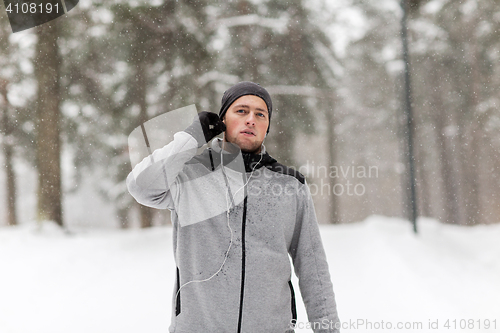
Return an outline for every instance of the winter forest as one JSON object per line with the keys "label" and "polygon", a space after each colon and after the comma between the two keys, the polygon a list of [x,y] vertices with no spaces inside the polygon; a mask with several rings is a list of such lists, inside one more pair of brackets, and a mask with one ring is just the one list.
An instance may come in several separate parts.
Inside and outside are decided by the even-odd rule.
{"label": "winter forest", "polygon": [[[492,251],[485,249],[499,234],[500,186],[500,6],[497,0],[150,0],[82,0],[65,15],[39,26],[13,34],[3,2],[0,6],[0,231],[0,250],[15,229],[24,225],[50,226],[55,242],[65,242],[58,236],[96,231],[144,232],[147,238],[137,242],[129,233],[122,241],[137,248],[170,236],[170,212],[139,205],[127,191],[125,180],[131,169],[128,138],[134,129],[158,115],[194,104],[198,111],[205,110],[218,113],[223,92],[238,81],[255,81],[267,89],[273,98],[274,111],[265,149],[281,163],[294,167],[306,177],[315,205],[318,221],[327,227],[323,240],[349,247],[340,235],[353,238],[360,222],[368,219],[368,227],[359,231],[359,244],[370,243],[378,220],[385,236],[404,235],[389,241],[392,250],[402,248],[405,239],[408,256],[423,249],[410,235],[413,206],[425,236],[439,230],[452,230],[453,235],[438,248],[459,249],[441,269],[443,276],[456,276],[460,270],[461,240],[480,260],[462,280],[488,277],[483,290],[469,293],[478,315],[485,309],[498,309],[498,298],[481,302],[500,273],[498,245]],[[341,319],[356,318],[353,294],[342,286],[356,287],[341,274],[334,282]],[[442,299],[433,296],[436,317],[453,299],[458,282],[450,284]],[[46,332],[12,329],[2,322],[2,309],[9,307],[0,301],[0,332]],[[430,290],[439,291],[444,280],[422,276]],[[173,279],[156,283],[169,300]],[[157,259],[133,257],[139,268],[144,261],[154,267]],[[391,281],[379,276],[374,288],[389,286]],[[40,281],[51,281],[56,273],[45,272]],[[455,316],[467,314],[466,308],[453,310],[448,312]],[[333,259],[350,267],[347,259],[335,254]],[[129,274],[123,262],[117,264],[118,273]],[[393,313],[404,316],[413,310],[402,308]],[[106,252],[106,245],[96,240],[96,248]],[[377,306],[364,305],[360,310],[373,311]],[[432,268],[421,261],[416,265],[424,270]],[[389,305],[396,305],[396,296],[388,296]],[[350,276],[369,273],[356,268]],[[419,314],[423,319],[426,328],[428,312]],[[97,260],[102,273],[107,263]],[[152,323],[147,332],[159,332]],[[412,276],[410,268],[400,278]],[[374,250],[374,254],[385,255],[384,250]],[[77,300],[86,301],[85,297],[77,293]],[[419,297],[418,290],[408,298]],[[434,256],[430,251],[421,258]],[[492,295],[500,295],[497,286]]]}
{"label": "winter forest", "polygon": [[[44,25],[12,35],[6,14],[1,21],[1,68],[2,155],[1,202],[2,224],[14,224],[33,219],[55,221],[61,225],[107,226],[124,227],[137,224],[144,227],[167,222],[169,217],[134,203],[123,182],[131,169],[126,138],[134,128],[154,116],[195,103],[198,109],[218,112],[222,92],[233,83],[249,79],[269,89],[277,108],[266,146],[278,160],[301,171],[308,178],[321,223],[346,223],[361,220],[372,214],[405,217],[409,216],[407,128],[404,103],[405,89],[401,34],[402,12],[399,1],[236,1],[224,2],[196,0],[143,3],[130,1],[101,2],[82,1],[75,11]],[[495,1],[433,1],[409,1],[407,19],[410,68],[414,170],[418,216],[432,217],[444,223],[469,225],[498,223],[500,139],[496,134],[499,123],[497,70],[500,45],[497,41],[500,11]]]}

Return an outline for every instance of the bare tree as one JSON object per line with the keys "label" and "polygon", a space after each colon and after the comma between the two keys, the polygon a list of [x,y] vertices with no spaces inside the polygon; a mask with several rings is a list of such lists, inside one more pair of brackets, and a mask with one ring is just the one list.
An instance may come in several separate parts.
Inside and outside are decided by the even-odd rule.
{"label": "bare tree", "polygon": [[58,46],[58,21],[55,20],[36,28],[36,32],[38,39],[35,62],[35,74],[38,86],[36,106],[37,110],[37,139],[36,144],[37,148],[38,188],[38,198],[37,217],[38,221],[50,220],[63,227],[62,203],[60,155],[61,146],[60,137],[60,95],[59,72],[61,61]]}
{"label": "bare tree", "polygon": [[3,133],[2,147],[4,154],[4,161],[6,173],[7,187],[6,186],[7,194],[7,225],[17,225],[16,204],[16,188],[15,175],[13,163],[13,153],[14,149],[13,145],[12,126],[9,116],[9,111],[10,105],[7,98],[7,88],[8,82],[4,80],[0,80],[0,94],[3,99],[3,104],[1,116],[1,129]]}

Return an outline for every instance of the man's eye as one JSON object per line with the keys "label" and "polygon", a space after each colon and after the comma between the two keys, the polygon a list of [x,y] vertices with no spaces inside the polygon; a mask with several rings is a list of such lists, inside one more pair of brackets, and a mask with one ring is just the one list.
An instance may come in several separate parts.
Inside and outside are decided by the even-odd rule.
{"label": "man's eye", "polygon": [[238,113],[243,113],[246,111],[242,110],[237,110]]}
{"label": "man's eye", "polygon": [[264,117],[266,116],[262,113],[258,113],[258,116],[260,117]]}

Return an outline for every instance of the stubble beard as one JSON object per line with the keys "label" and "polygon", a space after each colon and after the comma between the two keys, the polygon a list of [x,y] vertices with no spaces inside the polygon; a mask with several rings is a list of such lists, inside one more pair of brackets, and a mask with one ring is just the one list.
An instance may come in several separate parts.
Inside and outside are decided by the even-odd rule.
{"label": "stubble beard", "polygon": [[255,142],[252,144],[240,143],[238,139],[233,140],[229,141],[226,135],[224,138],[226,142],[229,142],[233,144],[238,146],[242,152],[247,153],[252,153],[256,154],[260,153],[263,141],[259,142]]}

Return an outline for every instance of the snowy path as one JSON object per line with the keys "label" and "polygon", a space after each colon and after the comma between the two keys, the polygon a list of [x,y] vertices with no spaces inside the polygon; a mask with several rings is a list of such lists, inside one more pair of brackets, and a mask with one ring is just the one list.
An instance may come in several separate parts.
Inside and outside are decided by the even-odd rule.
{"label": "snowy path", "polygon": [[[341,332],[500,332],[500,225],[466,228],[439,224],[434,221],[422,220],[420,224],[421,234],[415,238],[408,223],[400,220],[382,217],[373,217],[361,223],[337,226],[322,226],[321,230],[328,256],[341,319],[346,328]],[[42,231],[36,231],[34,224],[12,228],[0,228],[0,333],[96,333],[169,332],[171,291],[174,283],[171,231],[169,227],[154,228],[149,230],[95,230],[78,232],[68,236],[48,224]],[[308,332],[305,311],[299,301],[299,332]],[[429,329],[429,323],[437,324],[439,329]],[[490,321],[490,329],[485,329],[486,319]],[[449,329],[443,327],[449,318]],[[397,325],[408,326],[398,330]]]}

